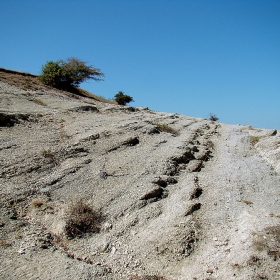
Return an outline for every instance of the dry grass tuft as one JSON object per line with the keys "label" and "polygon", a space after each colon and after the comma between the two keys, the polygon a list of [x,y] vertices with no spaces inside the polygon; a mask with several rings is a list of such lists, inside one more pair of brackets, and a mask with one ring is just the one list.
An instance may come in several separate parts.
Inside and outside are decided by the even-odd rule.
{"label": "dry grass tuft", "polygon": [[246,200],[242,200],[242,202],[248,205],[252,205],[253,203],[253,202]]}
{"label": "dry grass tuft", "polygon": [[35,209],[33,208],[40,208],[43,204],[44,206],[44,202],[40,199],[36,198],[37,199],[33,199],[31,202],[31,208]]}
{"label": "dry grass tuft", "polygon": [[275,225],[277,226],[271,226],[264,229],[264,232],[258,233],[253,233],[254,237],[253,246],[259,251],[266,251],[268,255],[272,257],[275,261],[280,259],[280,225]]}
{"label": "dry grass tuft", "polygon": [[162,132],[166,132],[175,135],[173,136],[177,136],[181,133],[175,129],[174,129],[168,125],[166,124],[155,123],[153,124],[157,127],[155,128]]}
{"label": "dry grass tuft", "polygon": [[237,202],[241,202],[246,204],[247,205],[251,205],[254,203],[248,200],[237,200]]}
{"label": "dry grass tuft", "polygon": [[12,245],[6,240],[0,240],[0,247],[2,247],[6,248]]}
{"label": "dry grass tuft", "polygon": [[113,100],[109,100],[101,96],[96,95],[85,90],[80,88],[76,88],[77,92],[78,90],[79,95],[81,95],[89,98],[94,99],[101,102],[106,103],[113,104],[117,105],[117,102]]}
{"label": "dry grass tuft", "polygon": [[251,142],[254,147],[258,142],[259,142],[260,138],[259,136],[251,136]]}
{"label": "dry grass tuft", "polygon": [[65,228],[65,232],[67,236],[71,238],[79,237],[83,236],[85,233],[95,232],[99,232],[100,228],[99,223],[100,222],[102,217],[101,213],[99,213],[93,210],[93,208],[81,200],[71,204],[68,208]]}

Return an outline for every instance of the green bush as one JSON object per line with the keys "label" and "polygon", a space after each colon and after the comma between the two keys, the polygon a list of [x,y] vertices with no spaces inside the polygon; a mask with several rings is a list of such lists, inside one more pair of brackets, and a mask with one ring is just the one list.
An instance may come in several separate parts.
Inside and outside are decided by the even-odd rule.
{"label": "green bush", "polygon": [[39,77],[40,80],[45,84],[52,86],[57,87],[61,86],[65,74],[62,67],[61,66],[61,61],[48,61],[44,66],[43,64],[41,74]]}
{"label": "green bush", "polygon": [[214,114],[210,113],[209,116],[210,114],[209,119],[209,120],[213,121],[217,121],[220,119]]}
{"label": "green bush", "polygon": [[55,61],[49,61],[44,65],[42,67],[41,74],[39,78],[42,82],[46,84],[54,87],[67,89],[68,87],[79,86],[83,82],[89,79],[92,79],[96,81],[100,81],[102,76],[104,76],[100,69],[96,68],[92,66],[87,66],[85,62],[76,58],[69,58],[65,61],[61,60]]}
{"label": "green bush", "polygon": [[115,95],[115,99],[114,100],[120,105],[126,105],[128,103],[133,101],[133,98],[131,96],[127,95],[126,95],[121,91],[120,91]]}

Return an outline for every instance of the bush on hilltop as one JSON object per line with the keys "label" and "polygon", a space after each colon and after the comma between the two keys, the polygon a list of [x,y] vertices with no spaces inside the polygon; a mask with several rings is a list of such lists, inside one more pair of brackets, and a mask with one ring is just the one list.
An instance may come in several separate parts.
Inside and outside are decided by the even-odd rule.
{"label": "bush on hilltop", "polygon": [[128,103],[133,101],[133,98],[131,96],[127,95],[126,95],[121,91],[119,91],[115,96],[115,101],[120,105],[126,105]]}
{"label": "bush on hilltop", "polygon": [[101,70],[92,66],[88,66],[85,62],[76,58],[69,58],[65,61],[63,60],[53,61],[49,61],[44,65],[42,67],[41,74],[39,78],[42,82],[53,87],[66,89],[75,86],[79,86],[83,82],[89,79],[92,79],[96,81],[100,81],[104,75]]}

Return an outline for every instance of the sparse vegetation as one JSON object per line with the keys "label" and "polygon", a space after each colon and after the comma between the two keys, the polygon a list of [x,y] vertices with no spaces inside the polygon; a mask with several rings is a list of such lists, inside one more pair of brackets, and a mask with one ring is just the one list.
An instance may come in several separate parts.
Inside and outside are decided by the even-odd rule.
{"label": "sparse vegetation", "polygon": [[128,106],[127,111],[131,112],[135,112],[137,110],[133,107],[129,107]]}
{"label": "sparse vegetation", "polygon": [[72,238],[79,237],[83,236],[86,233],[95,232],[99,232],[99,223],[101,219],[101,214],[93,210],[93,209],[90,205],[86,204],[83,200],[80,200],[75,203],[74,203],[69,206],[67,215],[65,228],[65,232],[67,236]]}
{"label": "sparse vegetation", "polygon": [[254,237],[253,246],[259,251],[266,251],[268,255],[272,257],[274,261],[280,259],[280,225],[275,225],[277,226],[272,226],[265,228],[264,232],[252,233]]}
{"label": "sparse vegetation", "polygon": [[120,91],[115,95],[115,99],[114,100],[120,105],[126,105],[126,104],[131,102],[134,101],[132,97],[123,93],[124,92]]}
{"label": "sparse vegetation", "polygon": [[266,228],[266,232],[271,235],[274,236],[275,241],[277,241],[280,246],[280,225],[276,225],[278,226],[274,226],[268,227]]}
{"label": "sparse vegetation", "polygon": [[31,202],[31,207],[34,208],[39,208],[45,203],[40,199],[33,199]]}
{"label": "sparse vegetation", "polygon": [[48,159],[52,162],[56,164],[58,164],[58,161],[56,157],[54,152],[52,152],[49,150],[45,150],[41,152],[41,154],[43,157]]}
{"label": "sparse vegetation", "polygon": [[[280,257],[279,234],[280,213],[277,207],[277,174],[266,162],[255,156],[257,151],[251,144],[251,135],[259,135],[261,139],[258,150],[265,146],[270,149],[269,141],[264,145],[260,145],[273,130],[250,131],[246,128],[215,123],[210,121],[164,113],[146,111],[141,109],[125,106],[109,106],[84,97],[74,100],[71,93],[42,86],[41,90],[31,91],[29,96],[25,95],[26,91],[19,90],[15,100],[16,89],[3,85],[3,113],[8,116],[10,121],[3,120],[6,126],[0,129],[3,136],[0,148],[3,161],[0,177],[3,188],[1,196],[0,238],[1,264],[7,277],[21,277],[23,270],[14,271],[11,261],[18,258],[32,278],[64,278],[66,268],[69,278],[106,278],[146,280],[171,280],[168,275],[179,275],[183,279],[226,277],[261,279],[258,275],[268,275],[268,280],[277,278]],[[41,107],[32,101],[36,98],[45,101],[49,107]],[[85,200],[66,204],[72,197],[83,196]],[[192,264],[181,271],[181,263],[185,264],[191,260]],[[100,219],[101,211],[107,215],[104,222]],[[276,143],[271,149],[277,148],[278,135],[273,139]],[[22,113],[26,114],[26,121],[17,115]],[[229,258],[226,262],[219,262],[219,258]],[[256,236],[251,235],[253,230],[259,231]],[[30,256],[35,258],[37,262],[30,262]],[[191,173],[202,168],[202,173]],[[202,247],[206,254],[199,254]],[[101,111],[95,114],[95,106]],[[55,250],[55,259],[50,255]],[[204,208],[208,204],[210,211]],[[15,127],[8,127],[15,122]],[[254,191],[260,187],[262,191]],[[178,132],[180,136],[173,136]]]}
{"label": "sparse vegetation", "polygon": [[78,95],[84,96],[104,103],[115,104],[117,104],[116,101],[107,99],[104,97],[96,95],[85,90],[81,88],[76,88],[75,91]]}
{"label": "sparse vegetation", "polygon": [[246,200],[238,200],[238,202],[242,202],[248,205],[252,205],[253,203],[253,202]]}
{"label": "sparse vegetation", "polygon": [[260,138],[259,136],[251,136],[251,142],[254,147],[258,142],[259,142]]}
{"label": "sparse vegetation", "polygon": [[251,255],[247,262],[247,264],[251,266],[252,265],[259,265],[261,260],[258,256],[254,255]]}
{"label": "sparse vegetation", "polygon": [[0,240],[0,246],[5,248],[10,246],[11,245],[8,241],[4,239],[5,240]]}
{"label": "sparse vegetation", "polygon": [[209,120],[214,121],[218,121],[219,119],[215,114],[211,113],[209,115]]}
{"label": "sparse vegetation", "polygon": [[179,131],[178,131],[174,129],[168,125],[166,124],[154,123],[154,124],[156,127],[156,129],[162,132],[166,132],[175,135],[173,136],[177,136],[179,135]]}
{"label": "sparse vegetation", "polygon": [[[2,81],[11,85],[15,86],[24,90],[27,90],[26,95],[29,98],[32,94],[28,91],[31,90],[35,91],[40,90],[40,91],[44,88],[46,88],[46,86],[41,80],[38,76],[27,73],[24,73],[16,71],[9,70],[2,68],[0,68],[0,81]],[[71,96],[74,98],[76,94],[77,95],[83,96],[102,102],[112,104],[116,104],[116,101],[109,100],[103,97],[96,95],[78,87],[67,88],[67,90],[75,95]]]}

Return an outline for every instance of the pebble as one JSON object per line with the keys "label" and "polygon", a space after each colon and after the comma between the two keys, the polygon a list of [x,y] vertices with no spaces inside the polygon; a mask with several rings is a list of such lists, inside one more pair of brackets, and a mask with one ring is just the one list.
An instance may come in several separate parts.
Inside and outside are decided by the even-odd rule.
{"label": "pebble", "polygon": [[25,254],[25,249],[21,248],[17,251],[19,254]]}
{"label": "pebble", "polygon": [[112,247],[111,252],[113,254],[115,254],[116,250],[116,247]]}

